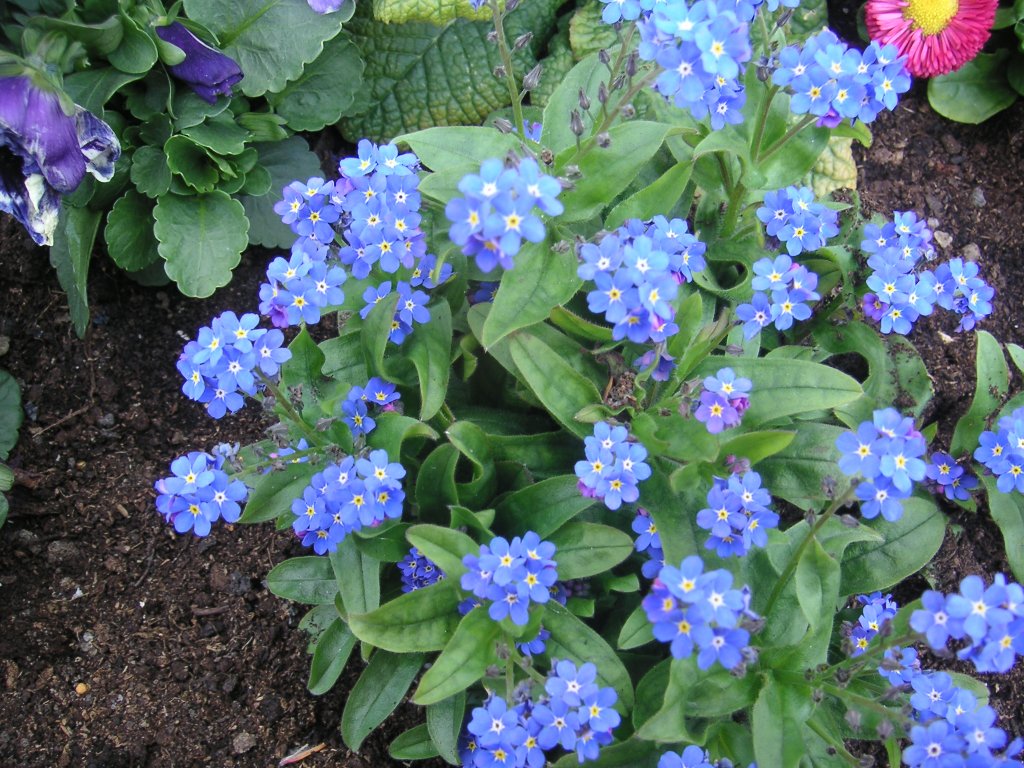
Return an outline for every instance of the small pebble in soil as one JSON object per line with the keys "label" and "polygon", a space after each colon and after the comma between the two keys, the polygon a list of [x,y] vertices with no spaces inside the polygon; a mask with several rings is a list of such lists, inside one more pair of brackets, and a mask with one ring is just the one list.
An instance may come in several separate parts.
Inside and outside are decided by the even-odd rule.
{"label": "small pebble in soil", "polygon": [[975,187],[971,192],[970,197],[970,201],[973,206],[980,208],[984,207],[987,202],[984,192],[980,187]]}
{"label": "small pebble in soil", "polygon": [[933,238],[936,244],[941,248],[948,249],[952,243],[952,236],[944,231],[938,230],[933,232]]}
{"label": "small pebble in soil", "polygon": [[244,754],[256,746],[256,741],[255,737],[247,732],[243,731],[235,736],[232,741],[232,746],[235,754]]}
{"label": "small pebble in soil", "polygon": [[962,149],[961,145],[955,137],[950,134],[944,134],[941,138],[941,142],[946,151],[951,155],[955,155],[960,153]]}
{"label": "small pebble in soil", "polygon": [[962,253],[963,258],[968,261],[978,261],[982,255],[979,247],[976,243],[969,243],[964,246]]}
{"label": "small pebble in soil", "polygon": [[89,692],[90,688],[88,684],[83,682],[79,682],[75,687],[75,691],[78,696],[83,696]]}
{"label": "small pebble in soil", "polygon": [[78,547],[73,542],[58,540],[50,543],[47,547],[47,560],[52,564],[58,564],[63,563],[74,558],[78,555],[79,551]]}

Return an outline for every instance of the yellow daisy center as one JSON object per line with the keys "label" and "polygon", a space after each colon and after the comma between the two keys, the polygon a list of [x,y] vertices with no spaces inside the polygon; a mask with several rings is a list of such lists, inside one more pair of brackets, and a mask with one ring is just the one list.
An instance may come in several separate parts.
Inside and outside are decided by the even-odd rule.
{"label": "yellow daisy center", "polygon": [[919,29],[924,35],[935,35],[944,31],[959,10],[959,0],[909,0],[904,12],[904,18],[914,23],[915,28]]}

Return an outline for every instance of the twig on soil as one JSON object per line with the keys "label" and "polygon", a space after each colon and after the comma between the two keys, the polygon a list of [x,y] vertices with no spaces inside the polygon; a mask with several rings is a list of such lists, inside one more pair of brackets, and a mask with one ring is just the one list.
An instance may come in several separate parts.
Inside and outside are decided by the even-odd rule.
{"label": "twig on soil", "polygon": [[226,605],[212,607],[202,608],[204,607],[191,606],[191,611],[194,616],[199,617],[209,617],[219,615],[225,613],[230,610],[230,606]]}

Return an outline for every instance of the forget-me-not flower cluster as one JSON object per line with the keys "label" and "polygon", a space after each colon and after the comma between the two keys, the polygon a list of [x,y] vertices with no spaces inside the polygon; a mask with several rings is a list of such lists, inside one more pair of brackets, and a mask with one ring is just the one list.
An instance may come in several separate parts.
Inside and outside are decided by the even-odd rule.
{"label": "forget-me-not flower cluster", "polygon": [[415,547],[411,547],[407,555],[397,564],[401,574],[402,592],[406,593],[427,587],[445,578],[445,574],[438,566]]}
{"label": "forget-me-not flower cluster", "polygon": [[879,591],[868,595],[857,595],[857,600],[863,607],[862,611],[850,633],[851,656],[859,656],[866,651],[870,643],[879,633],[886,622],[891,620],[895,617],[899,607],[892,599],[892,594],[882,595]]}
{"label": "forget-me-not flower cluster", "polygon": [[768,530],[778,527],[779,517],[770,507],[772,498],[768,490],[761,485],[761,476],[756,472],[749,470],[743,473],[731,474],[727,479],[715,477],[711,488],[707,495],[707,506],[697,513],[696,521],[699,527],[710,532],[710,536],[704,547],[714,550],[719,557],[745,556],[753,546],[766,547]]}
{"label": "forget-me-not flower cluster", "polygon": [[974,452],[974,458],[988,469],[997,479],[997,489],[1005,494],[1015,490],[1024,494],[1024,408],[1017,408],[1009,415],[999,419],[996,431],[983,431],[979,438],[979,446]]}
{"label": "forget-me-not flower cluster", "polygon": [[742,323],[745,338],[751,339],[767,326],[772,325],[778,330],[789,330],[794,322],[808,319],[811,315],[811,309],[807,302],[813,302],[822,298],[816,291],[818,284],[818,275],[804,266],[792,260],[788,255],[782,254],[773,259],[766,257],[759,260],[753,265],[754,276],[752,282],[754,292],[751,302],[737,305],[736,316]]}
{"label": "forget-me-not flower cluster", "polygon": [[483,161],[479,174],[467,174],[458,184],[462,196],[449,201],[444,212],[450,221],[449,238],[460,247],[465,255],[474,257],[480,270],[488,273],[498,266],[511,270],[524,241],[538,243],[544,241],[546,230],[538,212],[551,216],[560,215],[565,208],[557,198],[561,191],[560,181],[542,171],[538,163],[533,158],[522,158],[511,166],[497,157]]}
{"label": "forget-me-not flower cluster", "polygon": [[594,435],[584,438],[586,458],[575,463],[575,473],[579,479],[578,488],[584,496],[598,498],[611,510],[617,510],[622,504],[636,501],[639,496],[638,483],[650,477],[651,469],[645,462],[647,450],[641,443],[630,440],[626,426],[613,426],[606,422],[597,422],[594,428]]}
{"label": "forget-me-not flower cluster", "polygon": [[905,57],[899,57],[894,45],[881,46],[873,41],[864,52],[849,47],[830,30],[825,29],[798,46],[788,46],[780,52],[772,80],[775,85],[785,87],[791,92],[790,109],[794,114],[818,116],[820,125],[834,127],[845,118],[853,121],[872,122],[881,111],[895,109],[899,96],[910,89],[911,79],[905,65]]}
{"label": "forget-me-not flower cluster", "polygon": [[942,493],[948,500],[967,500],[970,496],[970,491],[978,486],[978,478],[968,473],[950,454],[935,452],[931,456],[926,468],[926,483],[935,493]]}
{"label": "forget-me-not flower cluster", "polygon": [[633,532],[637,534],[634,544],[634,549],[641,554],[646,554],[648,558],[643,564],[641,568],[642,575],[648,579],[654,579],[664,565],[664,552],[661,545],[660,534],[654,521],[647,510],[640,507],[631,525]]}
{"label": "forget-me-not flower cluster", "polygon": [[222,519],[230,524],[238,521],[241,515],[241,508],[248,496],[248,489],[242,481],[231,478],[223,468],[228,454],[216,450],[214,454],[203,452],[191,452],[174,460],[171,465],[172,476],[160,479],[154,484],[157,492],[156,506],[167,522],[172,524],[178,533],[183,533],[191,530],[196,536],[204,537],[210,533],[212,523]]}
{"label": "forget-me-not flower cluster", "polygon": [[1013,665],[1018,655],[1024,654],[1024,588],[1014,582],[1010,582],[1001,574],[997,574],[992,584],[986,586],[980,575],[971,575],[961,580],[959,592],[946,594],[930,589],[922,595],[922,609],[914,611],[911,616],[910,627],[924,635],[930,647],[936,650],[945,650],[948,640],[952,639],[965,643],[957,653],[958,658],[971,661],[979,672],[1007,672]]}
{"label": "forget-me-not flower cluster", "polygon": [[535,532],[529,531],[522,537],[515,537],[510,541],[502,537],[494,537],[489,544],[481,545],[479,553],[466,555],[462,560],[468,571],[461,577],[461,586],[480,600],[489,602],[488,613],[495,622],[509,617],[514,624],[522,626],[528,623],[530,604],[546,604],[551,598],[551,588],[557,580],[555,545],[541,539]]}
{"label": "forget-me-not flower cluster", "polygon": [[[626,339],[636,343],[663,342],[678,332],[673,303],[680,285],[693,280],[693,273],[704,269],[706,246],[690,233],[686,221],[658,216],[648,223],[632,218],[596,243],[586,243],[579,247],[580,264],[576,272],[580,278],[592,282],[595,288],[586,295],[590,312],[603,315],[612,326],[614,340]],[[655,361],[651,359],[639,364],[648,365]]]}
{"label": "forget-me-not flower cluster", "polygon": [[378,526],[387,520],[399,519],[402,515],[405,496],[402,484],[406,471],[400,463],[390,461],[385,450],[373,450],[365,457],[348,456],[340,461],[331,463],[315,474],[301,496],[293,501],[291,510],[295,517],[292,523],[293,530],[301,538],[303,545],[312,547],[315,553],[321,555],[333,552],[349,533]]}
{"label": "forget-me-not flower cluster", "polygon": [[[756,212],[758,219],[764,224],[767,235],[781,241],[790,256],[795,257],[804,252],[812,252],[824,246],[828,240],[839,233],[838,213],[815,200],[813,190],[808,187],[790,186],[764,194],[763,204]],[[762,280],[763,285],[755,286],[755,290],[770,290],[772,285]]]}
{"label": "forget-me-not flower cluster", "polygon": [[341,404],[342,421],[347,424],[354,438],[366,435],[376,427],[376,421],[372,418],[373,409],[384,411],[394,410],[394,405],[401,397],[394,384],[377,377],[372,377],[365,386],[352,386]]}
{"label": "forget-me-not flower cluster", "polygon": [[596,665],[589,662],[579,666],[568,660],[553,660],[551,670],[545,680],[543,692],[536,696],[521,686],[517,690],[516,702],[512,704],[499,696],[493,695],[480,706],[473,709],[460,750],[462,765],[474,768],[538,768],[548,764],[548,753],[560,747],[570,753],[575,752],[579,763],[597,759],[601,747],[612,742],[612,732],[620,723],[621,717],[614,707],[618,698],[614,688],[598,686]]}
{"label": "forget-me-not flower cluster", "polygon": [[653,628],[654,638],[669,645],[673,658],[689,658],[696,650],[698,668],[707,669],[717,662],[727,669],[738,669],[745,661],[750,634],[745,624],[758,618],[749,608],[750,597],[749,588],[733,589],[733,575],[724,568],[705,572],[703,560],[698,556],[689,556],[678,566],[665,565],[652,585],[651,592],[643,599],[642,605]]}
{"label": "forget-me-not flower cluster", "polygon": [[753,385],[749,379],[736,376],[732,368],[727,367],[721,369],[713,376],[706,377],[703,382],[703,388],[694,414],[697,420],[705,424],[709,434],[717,434],[725,430],[739,425],[743,414],[750,406],[748,395]]}
{"label": "forget-me-not flower cluster", "polygon": [[897,521],[903,514],[902,500],[911,497],[914,483],[925,479],[926,464],[923,458],[927,448],[925,439],[915,426],[912,418],[904,417],[891,407],[874,411],[873,420],[862,422],[856,432],[846,431],[837,438],[836,445],[842,455],[839,461],[839,469],[850,477],[859,476],[863,478],[856,488],[856,494],[861,502],[861,514],[871,520],[880,514],[889,522]]}
{"label": "forget-me-not flower cluster", "polygon": [[204,404],[210,416],[218,420],[228,412],[237,412],[244,404],[244,395],[255,396],[260,387],[260,377],[276,377],[282,364],[291,358],[291,352],[283,346],[284,336],[280,330],[258,328],[258,315],[247,313],[240,318],[233,312],[227,311],[212,320],[211,324],[200,329],[196,339],[186,343],[177,363],[177,368],[185,381],[181,391],[189,398]]}

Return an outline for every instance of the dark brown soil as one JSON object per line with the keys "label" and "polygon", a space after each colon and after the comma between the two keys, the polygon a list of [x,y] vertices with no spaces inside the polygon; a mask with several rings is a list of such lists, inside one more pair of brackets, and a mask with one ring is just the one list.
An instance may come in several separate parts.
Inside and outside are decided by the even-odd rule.
{"label": "dark brown soil", "polygon": [[[5,217],[0,225],[0,334],[10,338],[10,350],[0,361],[22,384],[28,417],[11,460],[18,473],[9,522],[0,531],[0,723],[0,766],[269,766],[304,744],[327,746],[301,765],[373,768],[395,764],[386,757],[386,743],[420,716],[410,707],[356,756],[343,747],[337,728],[349,674],[334,691],[317,699],[306,692],[306,637],[296,628],[303,609],[272,596],[261,583],[269,568],[293,551],[292,538],[265,527],[217,527],[207,540],[175,536],[153,510],[151,486],[175,455],[224,441],[250,441],[262,435],[258,415],[251,410],[215,423],[181,395],[174,365],[183,341],[221,310],[251,311],[267,254],[250,254],[229,287],[207,301],[186,300],[173,292],[137,287],[97,256],[90,289],[94,320],[85,342],[75,338],[47,255]],[[859,155],[861,193],[867,209],[886,215],[911,208],[933,218],[952,239],[939,258],[978,252],[983,274],[998,290],[994,315],[981,326],[1003,341],[1024,342],[1018,314],[1024,297],[1022,181],[1024,177],[1024,105],[1020,104],[979,127],[951,124],[931,112],[919,86],[893,114],[874,125],[875,145]],[[922,322],[913,335],[935,380],[937,394],[932,414],[947,435],[973,392],[973,340],[955,334],[948,318]],[[953,514],[958,527],[924,577],[938,588],[950,589],[967,573],[1007,571],[1000,532],[982,514]],[[1024,723],[1024,675],[989,680],[1006,725]]]}

